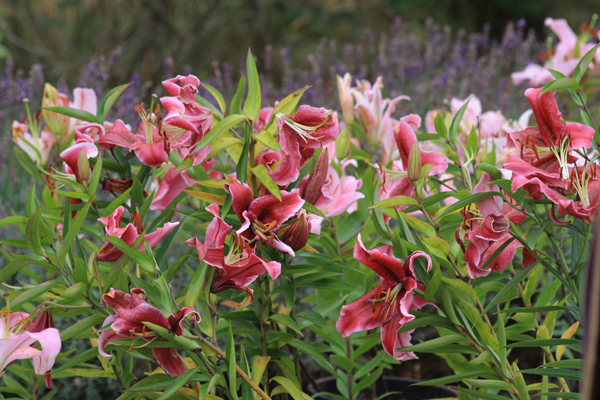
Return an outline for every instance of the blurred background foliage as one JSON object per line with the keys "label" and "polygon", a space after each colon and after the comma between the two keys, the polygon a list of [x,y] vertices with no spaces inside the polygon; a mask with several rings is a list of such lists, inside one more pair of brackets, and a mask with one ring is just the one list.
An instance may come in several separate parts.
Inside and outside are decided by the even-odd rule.
{"label": "blurred background foliage", "polygon": [[1,0],[0,5],[0,30],[4,35],[2,44],[13,58],[17,68],[28,68],[35,63],[46,65],[45,76],[52,82],[63,76],[69,85],[77,84],[78,73],[88,62],[102,55],[107,57],[119,45],[123,50],[112,73],[115,82],[127,81],[134,71],[138,72],[142,81],[163,79],[164,59],[173,58],[173,67],[176,72],[185,64],[190,64],[201,78],[211,73],[211,62],[215,60],[237,64],[242,60],[248,47],[259,50],[270,44],[276,49],[288,46],[293,47],[292,63],[307,64],[306,56],[321,38],[335,39],[339,43],[364,41],[366,27],[377,36],[388,31],[396,16],[412,26],[411,32],[422,33],[425,21],[429,16],[438,24],[471,32],[481,31],[486,23],[490,23],[490,37],[500,39],[507,22],[524,18],[539,40],[543,40],[548,33],[543,24],[545,17],[566,18],[575,30],[599,8],[597,0],[578,0],[575,8],[573,1],[561,0],[301,0]]}

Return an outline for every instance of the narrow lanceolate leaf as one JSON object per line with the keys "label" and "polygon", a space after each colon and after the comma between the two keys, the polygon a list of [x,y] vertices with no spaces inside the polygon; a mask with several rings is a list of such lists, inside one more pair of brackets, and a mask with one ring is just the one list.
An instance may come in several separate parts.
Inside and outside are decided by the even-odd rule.
{"label": "narrow lanceolate leaf", "polygon": [[88,193],[90,197],[95,195],[101,176],[102,170],[102,159],[101,155],[99,155],[96,160],[96,164],[94,166],[94,170],[91,176],[90,184],[88,189]]}
{"label": "narrow lanceolate leaf", "polygon": [[246,115],[234,114],[226,117],[222,120],[209,131],[200,141],[197,146],[198,151],[199,150],[209,145],[214,139],[218,137],[221,133],[226,132],[245,119],[246,119]]}
{"label": "narrow lanceolate leaf", "polygon": [[367,208],[369,209],[378,208],[383,208],[394,207],[404,205],[418,205],[417,201],[413,198],[406,196],[396,196],[391,198],[383,200]]}
{"label": "narrow lanceolate leaf", "polygon": [[571,89],[576,91],[580,89],[579,85],[577,81],[571,78],[565,77],[567,78],[560,78],[550,82],[544,86],[543,90],[540,92],[540,96],[548,92],[558,90]]}
{"label": "narrow lanceolate leaf", "polygon": [[15,224],[20,224],[25,223],[30,219],[24,216],[10,216],[0,220],[0,226],[3,226]]}
{"label": "narrow lanceolate leaf", "polygon": [[291,395],[294,400],[306,400],[301,390],[289,379],[285,377],[281,376],[277,376],[272,379],[281,385],[285,389],[287,393]]}
{"label": "narrow lanceolate leaf", "polygon": [[28,255],[21,257],[14,260],[7,265],[0,269],[0,282],[5,282],[8,278],[16,273],[24,267],[29,265],[33,263],[39,264],[41,262],[45,262],[43,258],[39,256],[31,255]]}
{"label": "narrow lanceolate leaf", "polygon": [[223,97],[219,91],[217,89],[210,85],[202,82],[202,86],[216,99],[220,109],[223,114],[225,114],[226,110],[226,105]]}
{"label": "narrow lanceolate leaf", "polygon": [[484,312],[480,316],[480,318],[492,308],[500,301],[515,287],[525,278],[531,270],[533,268],[537,265],[537,261],[526,268],[522,270],[505,285],[489,303],[484,310]]}
{"label": "narrow lanceolate leaf", "polygon": [[92,114],[86,111],[68,107],[50,107],[42,109],[45,110],[58,113],[59,114],[78,119],[79,120],[88,122],[101,124],[102,123],[99,118]]}
{"label": "narrow lanceolate leaf", "polygon": [[[569,327],[561,337],[561,339],[570,339],[575,333],[580,324],[578,320],[574,324]],[[558,345],[556,351],[556,360],[559,361],[561,360],[563,354],[566,349],[567,348],[563,345]]]}
{"label": "narrow lanceolate leaf", "polygon": [[66,256],[77,234],[81,228],[83,224],[94,199],[93,197],[84,205],[82,209],[78,211],[76,216],[71,222],[68,230],[64,236],[64,240],[60,249],[58,257],[59,263],[63,263]]}
{"label": "narrow lanceolate leaf", "polygon": [[200,297],[201,292],[203,283],[208,269],[206,264],[202,262],[192,277],[187,290],[184,302],[185,305],[195,307],[197,302]]}
{"label": "narrow lanceolate leaf", "polygon": [[178,390],[182,387],[192,378],[194,374],[198,373],[200,371],[200,367],[195,367],[197,368],[190,369],[178,376],[176,378],[173,383],[169,386],[157,400],[167,400],[172,398],[176,394]]}
{"label": "narrow lanceolate leaf", "polygon": [[17,308],[26,303],[42,295],[47,292],[54,287],[61,285],[64,285],[64,282],[57,280],[49,280],[51,281],[46,281],[22,293],[11,301],[10,304],[11,308]]}
{"label": "narrow lanceolate leaf", "polygon": [[140,267],[149,272],[154,273],[156,268],[156,263],[152,257],[148,255],[143,252],[138,251],[131,248],[121,239],[116,237],[106,237],[105,239],[112,244],[126,255],[135,261]]}
{"label": "narrow lanceolate leaf", "polygon": [[293,110],[301,98],[304,92],[312,86],[307,85],[302,88],[293,92],[277,103],[273,109],[270,119],[264,127],[262,131],[268,130],[275,120],[277,113],[291,114]]}
{"label": "narrow lanceolate leaf", "polygon": [[267,189],[272,194],[281,201],[281,195],[279,187],[274,183],[272,179],[269,175],[269,172],[265,165],[260,164],[255,167],[251,168],[252,172]]}
{"label": "narrow lanceolate leaf", "polygon": [[520,347],[533,347],[552,346],[556,345],[577,346],[582,346],[583,344],[582,340],[572,339],[538,339],[534,340],[528,340],[514,343],[507,345],[507,348]]}
{"label": "narrow lanceolate leaf", "polygon": [[528,369],[519,371],[522,373],[526,373],[540,375],[546,375],[552,377],[560,377],[565,379],[580,380],[582,379],[582,375],[580,371],[576,371],[568,369],[541,368],[536,369]]}
{"label": "narrow lanceolate leaf", "polygon": [[238,85],[237,89],[231,101],[230,106],[230,114],[240,114],[242,111],[241,107],[242,97],[244,93],[246,85],[246,80],[244,75],[242,72]]}
{"label": "narrow lanceolate leaf", "polygon": [[473,399],[486,400],[505,400],[508,398],[507,397],[499,395],[487,393],[486,392],[476,391],[468,389],[462,387],[458,387],[458,390],[462,393],[464,393],[469,396],[471,396],[467,398]]}
{"label": "narrow lanceolate leaf", "polygon": [[449,131],[448,138],[450,142],[454,144],[457,137],[459,128],[461,121],[470,101],[470,97],[465,103],[458,111],[455,115],[452,121]]}
{"label": "narrow lanceolate leaf", "polygon": [[447,335],[434,339],[424,342],[416,344],[412,346],[398,349],[398,351],[410,351],[414,352],[423,351],[430,352],[435,349],[446,345],[456,343],[465,339],[462,337],[464,336],[456,334],[457,335]]}
{"label": "narrow lanceolate leaf", "polygon": [[245,182],[247,179],[247,175],[248,163],[250,147],[253,146],[252,139],[251,130],[250,126],[246,125],[245,134],[245,139],[243,148],[240,156],[237,162],[236,171],[236,175],[237,179],[241,182]]}
{"label": "narrow lanceolate leaf", "polygon": [[437,215],[436,214],[436,219],[440,219],[444,216],[461,209],[471,204],[484,199],[491,197],[497,196],[501,196],[501,193],[497,192],[484,192],[482,193],[478,193],[470,195],[446,208]]}
{"label": "narrow lanceolate leaf", "polygon": [[276,151],[281,151],[281,148],[278,142],[268,130],[264,130],[259,133],[260,134],[255,135],[255,138],[266,147]]}
{"label": "narrow lanceolate leaf", "polygon": [[413,384],[415,386],[427,386],[444,385],[457,382],[462,382],[463,379],[476,378],[485,374],[484,372],[478,371],[473,371],[439,378]]}
{"label": "narrow lanceolate leaf", "polygon": [[163,338],[168,340],[177,346],[182,348],[187,351],[192,351],[200,347],[200,345],[194,341],[185,337],[177,335],[169,330],[158,325],[153,324],[149,322],[143,321],[142,323],[147,327],[156,333]]}
{"label": "narrow lanceolate leaf", "polygon": [[599,46],[597,44],[583,56],[576,67],[572,75],[573,79],[578,82],[580,82],[591,62],[594,57]]}
{"label": "narrow lanceolate leaf", "polygon": [[434,121],[435,127],[435,129],[438,135],[445,139],[446,138],[448,137],[448,129],[445,122],[444,117],[442,113],[441,113],[436,116],[436,117]]}
{"label": "narrow lanceolate leaf", "polygon": [[184,190],[184,192],[194,197],[209,203],[214,203],[219,205],[223,205],[225,201],[225,196],[223,196],[211,193],[199,191],[191,190]]}
{"label": "narrow lanceolate leaf", "polygon": [[26,228],[26,238],[29,249],[36,255],[45,255],[45,252],[41,244],[40,235],[41,237],[41,229],[43,229],[40,223],[41,221],[41,217],[44,206],[42,206],[33,214],[27,223]]}
{"label": "narrow lanceolate leaf", "polygon": [[227,370],[229,377],[229,388],[234,400],[238,400],[237,392],[237,388],[236,379],[237,375],[236,368],[236,362],[235,343],[233,337],[232,327],[230,323],[227,339],[226,348],[226,352]]}
{"label": "narrow lanceolate leaf", "polygon": [[88,333],[92,335],[90,328],[97,325],[100,326],[104,320],[105,320],[106,316],[102,314],[94,314],[70,326],[64,330],[60,334],[62,342],[71,338],[84,333]]}
{"label": "narrow lanceolate leaf", "polygon": [[434,301],[440,285],[441,281],[441,270],[438,265],[432,277],[427,286],[425,293],[425,299],[429,301]]}
{"label": "narrow lanceolate leaf", "polygon": [[251,50],[249,49],[246,60],[248,83],[248,92],[246,100],[244,104],[244,114],[249,118],[253,120],[257,118],[260,111],[261,103],[260,83],[256,66]]}
{"label": "narrow lanceolate leaf", "polygon": [[107,93],[98,106],[97,113],[97,117],[103,122],[107,115],[110,110],[125,89],[131,85],[131,82],[126,84],[121,85],[114,88]]}

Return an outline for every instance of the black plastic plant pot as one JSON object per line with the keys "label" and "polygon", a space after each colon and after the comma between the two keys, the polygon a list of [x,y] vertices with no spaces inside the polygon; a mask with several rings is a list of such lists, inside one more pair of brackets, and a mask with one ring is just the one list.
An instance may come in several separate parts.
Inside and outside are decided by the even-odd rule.
{"label": "black plastic plant pot", "polygon": [[[458,392],[448,387],[440,386],[410,386],[421,381],[417,380],[398,377],[385,377],[386,386],[387,392],[397,392],[386,397],[385,400],[422,400],[437,399],[458,398]],[[321,392],[327,392],[338,395],[340,394],[336,386],[336,377],[327,377],[316,380],[316,383],[320,390],[317,390],[313,384],[309,385],[308,389],[311,395],[314,395]],[[384,393],[381,385],[381,381],[377,379],[377,384],[376,388],[377,392],[373,397],[370,387],[353,396],[357,400],[370,400],[378,397]],[[326,395],[318,395],[314,400],[336,400]]]}

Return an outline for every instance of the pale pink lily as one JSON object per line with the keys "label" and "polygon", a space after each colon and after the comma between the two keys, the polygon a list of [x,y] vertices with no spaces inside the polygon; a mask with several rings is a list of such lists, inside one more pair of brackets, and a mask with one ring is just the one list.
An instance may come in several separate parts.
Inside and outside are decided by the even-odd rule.
{"label": "pale pink lily", "polygon": [[354,120],[354,102],[351,87],[352,76],[348,73],[345,73],[343,77],[336,76],[337,82],[337,86],[339,99],[342,111],[343,118],[346,124],[351,124]]}
{"label": "pale pink lily", "polygon": [[356,102],[355,107],[359,113],[365,126],[369,141],[372,146],[378,144],[384,135],[387,126],[389,129],[391,116],[395,109],[396,104],[402,100],[410,100],[410,97],[402,95],[398,96],[393,99],[383,99],[381,91],[383,86],[382,82],[383,78],[379,76],[373,85],[367,81],[357,82],[357,87],[351,90]]}
{"label": "pale pink lily", "polygon": [[55,134],[45,128],[39,136],[29,130],[29,125],[21,123],[17,121],[13,121],[12,128],[13,140],[17,146],[29,156],[31,160],[43,166],[47,164],[49,156],[56,139]]}
{"label": "pale pink lily", "polygon": [[[60,153],[60,156],[64,162],[66,173],[75,175],[77,182],[82,183],[81,174],[83,173],[88,177],[91,170],[91,166],[89,171],[79,171],[78,158],[81,151],[85,154],[87,159],[98,157],[98,149],[94,143],[93,139],[86,134],[76,130],[74,137],[75,141],[71,146]],[[89,172],[86,175],[85,172]]]}
{"label": "pale pink lily", "polygon": [[[61,340],[59,331],[53,325],[44,312],[33,320],[29,317],[29,313],[4,311],[0,315],[0,377],[7,366],[20,359],[32,359],[34,370],[37,375],[44,375],[47,386],[51,388],[50,371],[61,348]],[[31,346],[37,342],[41,345],[41,350]]]}

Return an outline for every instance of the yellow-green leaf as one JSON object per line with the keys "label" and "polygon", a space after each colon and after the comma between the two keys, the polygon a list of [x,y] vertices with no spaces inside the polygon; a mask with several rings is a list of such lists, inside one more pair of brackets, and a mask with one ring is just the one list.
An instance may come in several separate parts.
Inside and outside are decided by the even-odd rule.
{"label": "yellow-green leaf", "polygon": [[269,172],[265,165],[260,164],[255,167],[251,168],[252,173],[254,174],[267,189],[272,194],[281,201],[282,200],[280,190],[278,186],[274,183],[272,179],[269,175]]}
{"label": "yellow-green leaf", "polygon": [[223,196],[211,193],[199,191],[189,190],[185,190],[183,191],[194,197],[207,202],[210,203],[214,203],[218,205],[223,205],[225,201],[225,196]]}

